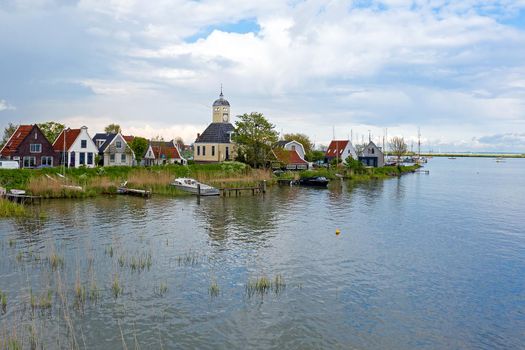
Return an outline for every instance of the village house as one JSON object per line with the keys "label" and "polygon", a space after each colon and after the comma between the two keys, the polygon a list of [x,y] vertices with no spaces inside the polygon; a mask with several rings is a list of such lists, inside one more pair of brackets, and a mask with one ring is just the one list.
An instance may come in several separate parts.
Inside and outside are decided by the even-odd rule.
{"label": "village house", "polygon": [[232,140],[232,134],[234,130],[234,126],[230,122],[230,103],[225,99],[221,89],[220,97],[212,104],[212,123],[206,128],[202,134],[197,134],[197,139],[195,140],[193,157],[196,162],[219,162],[233,160],[235,157],[235,146]]}
{"label": "village house", "polygon": [[121,133],[113,134],[115,133],[98,133],[93,137],[93,141],[98,148],[98,153],[100,158],[99,165],[106,166],[133,166],[135,161],[135,156],[133,151]]}
{"label": "village house", "polygon": [[350,140],[332,140],[325,153],[325,162],[330,163],[333,159],[337,159],[344,163],[347,157],[351,156],[352,158],[357,160],[358,156],[356,151]]}
{"label": "village house", "polygon": [[53,147],[59,156],[59,165],[64,165],[74,168],[82,166],[91,167],[95,167],[96,165],[95,158],[98,153],[98,149],[88,133],[88,128],[84,126],[79,129],[64,129],[57,138],[53,144]]}
{"label": "village house", "polygon": [[176,143],[173,140],[168,142],[160,141],[150,141],[148,148],[145,153],[143,159],[143,165],[148,166],[156,165],[175,164],[185,164],[188,162],[182,156],[180,151]]}
{"label": "village house", "polygon": [[375,167],[383,167],[385,163],[384,160],[384,154],[381,149],[381,148],[377,146],[374,142],[370,141],[368,145],[363,149],[362,154],[360,154],[358,159],[366,166]]}
{"label": "village house", "polygon": [[18,161],[21,168],[49,167],[54,166],[58,163],[57,154],[54,150],[52,145],[35,123],[34,125],[20,125],[11,136],[0,152],[1,157],[10,160]]}
{"label": "village house", "polygon": [[272,163],[272,168],[276,169],[275,168],[291,170],[304,170],[309,168],[309,163],[305,159],[305,152],[304,148],[302,144],[296,141],[279,141],[276,145],[272,151],[274,157],[274,161]]}

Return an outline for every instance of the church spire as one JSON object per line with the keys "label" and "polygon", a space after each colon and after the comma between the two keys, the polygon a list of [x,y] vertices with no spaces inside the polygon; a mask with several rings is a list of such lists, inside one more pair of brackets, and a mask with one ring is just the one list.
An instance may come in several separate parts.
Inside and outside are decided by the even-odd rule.
{"label": "church spire", "polygon": [[220,96],[222,99],[224,95],[223,94],[223,86],[221,82],[220,95]]}

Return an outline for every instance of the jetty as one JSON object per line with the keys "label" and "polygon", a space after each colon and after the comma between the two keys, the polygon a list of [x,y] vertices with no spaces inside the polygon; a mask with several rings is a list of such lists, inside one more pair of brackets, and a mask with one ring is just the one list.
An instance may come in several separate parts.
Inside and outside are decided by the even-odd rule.
{"label": "jetty", "polygon": [[262,194],[266,193],[266,181],[262,181],[258,186],[247,187],[225,188],[219,188],[220,196],[226,197],[226,196],[230,197],[230,196],[234,195],[235,197],[240,196],[244,193],[248,193],[248,195],[251,191],[251,195],[254,196],[258,194]]}
{"label": "jetty", "polygon": [[121,184],[121,186],[117,188],[117,192],[118,194],[135,196],[146,198],[150,198],[152,194],[152,192],[147,190],[136,189],[128,188],[127,185],[127,181],[125,181],[125,182]]}
{"label": "jetty", "polygon": [[42,196],[38,196],[28,195],[25,194],[25,191],[21,191],[21,193],[15,193],[9,192],[4,188],[0,187],[0,197],[19,204],[37,204],[35,203],[41,204],[42,198]]}

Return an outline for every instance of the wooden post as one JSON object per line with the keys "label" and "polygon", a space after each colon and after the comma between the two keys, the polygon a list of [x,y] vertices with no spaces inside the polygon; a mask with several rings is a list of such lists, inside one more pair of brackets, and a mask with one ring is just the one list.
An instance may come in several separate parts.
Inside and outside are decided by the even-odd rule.
{"label": "wooden post", "polygon": [[264,194],[266,193],[266,189],[267,185],[266,180],[263,180],[262,185],[262,193]]}
{"label": "wooden post", "polygon": [[197,194],[199,198],[201,195],[201,185],[199,184],[197,184]]}

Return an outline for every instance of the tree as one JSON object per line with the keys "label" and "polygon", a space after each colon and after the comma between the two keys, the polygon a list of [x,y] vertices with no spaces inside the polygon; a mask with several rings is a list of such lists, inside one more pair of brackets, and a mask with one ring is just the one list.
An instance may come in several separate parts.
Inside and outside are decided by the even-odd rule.
{"label": "tree", "polygon": [[174,141],[178,148],[181,152],[184,150],[184,146],[185,146],[183,139],[180,137],[176,137]]}
{"label": "tree", "polygon": [[406,143],[405,142],[403,137],[399,137],[395,136],[397,137],[393,137],[390,143],[390,148],[393,155],[397,156],[398,161],[398,165],[400,162],[400,158],[405,154],[406,154],[408,148]]}
{"label": "tree", "polygon": [[116,124],[109,124],[109,125],[105,127],[105,132],[108,133],[116,134],[121,132],[122,131],[120,125]]}
{"label": "tree", "polygon": [[235,124],[235,129],[233,139],[239,146],[239,155],[238,159],[256,167],[261,166],[265,166],[272,150],[272,146],[278,141],[278,134],[275,130],[275,126],[268,121],[261,113],[253,112],[239,116]]}
{"label": "tree", "polygon": [[[304,148],[305,152],[305,154],[307,154],[311,152],[313,148],[313,144],[308,136],[304,134],[300,133],[292,133],[288,134],[285,134],[283,137],[285,141],[296,141],[302,144]],[[313,160],[309,159],[307,160],[311,161]]]}
{"label": "tree", "polygon": [[148,148],[149,143],[148,143],[147,139],[146,139],[142,137],[135,137],[129,145],[135,154],[135,157],[138,163],[139,162],[141,161],[145,153]]}
{"label": "tree", "polygon": [[363,163],[360,161],[356,159],[355,159],[350,155],[345,159],[344,163],[347,169],[354,171],[356,173],[361,173],[363,172],[365,168]]}
{"label": "tree", "polygon": [[306,159],[311,162],[320,162],[324,161],[325,157],[325,152],[318,150],[311,150],[310,152],[306,153]]}
{"label": "tree", "polygon": [[11,123],[9,123],[4,129],[4,131],[2,139],[0,143],[0,150],[4,146],[12,135],[16,130],[18,127],[18,125]]}
{"label": "tree", "polygon": [[39,123],[38,126],[47,139],[52,143],[53,143],[65,127],[65,125],[57,122],[49,121],[51,122]]}

